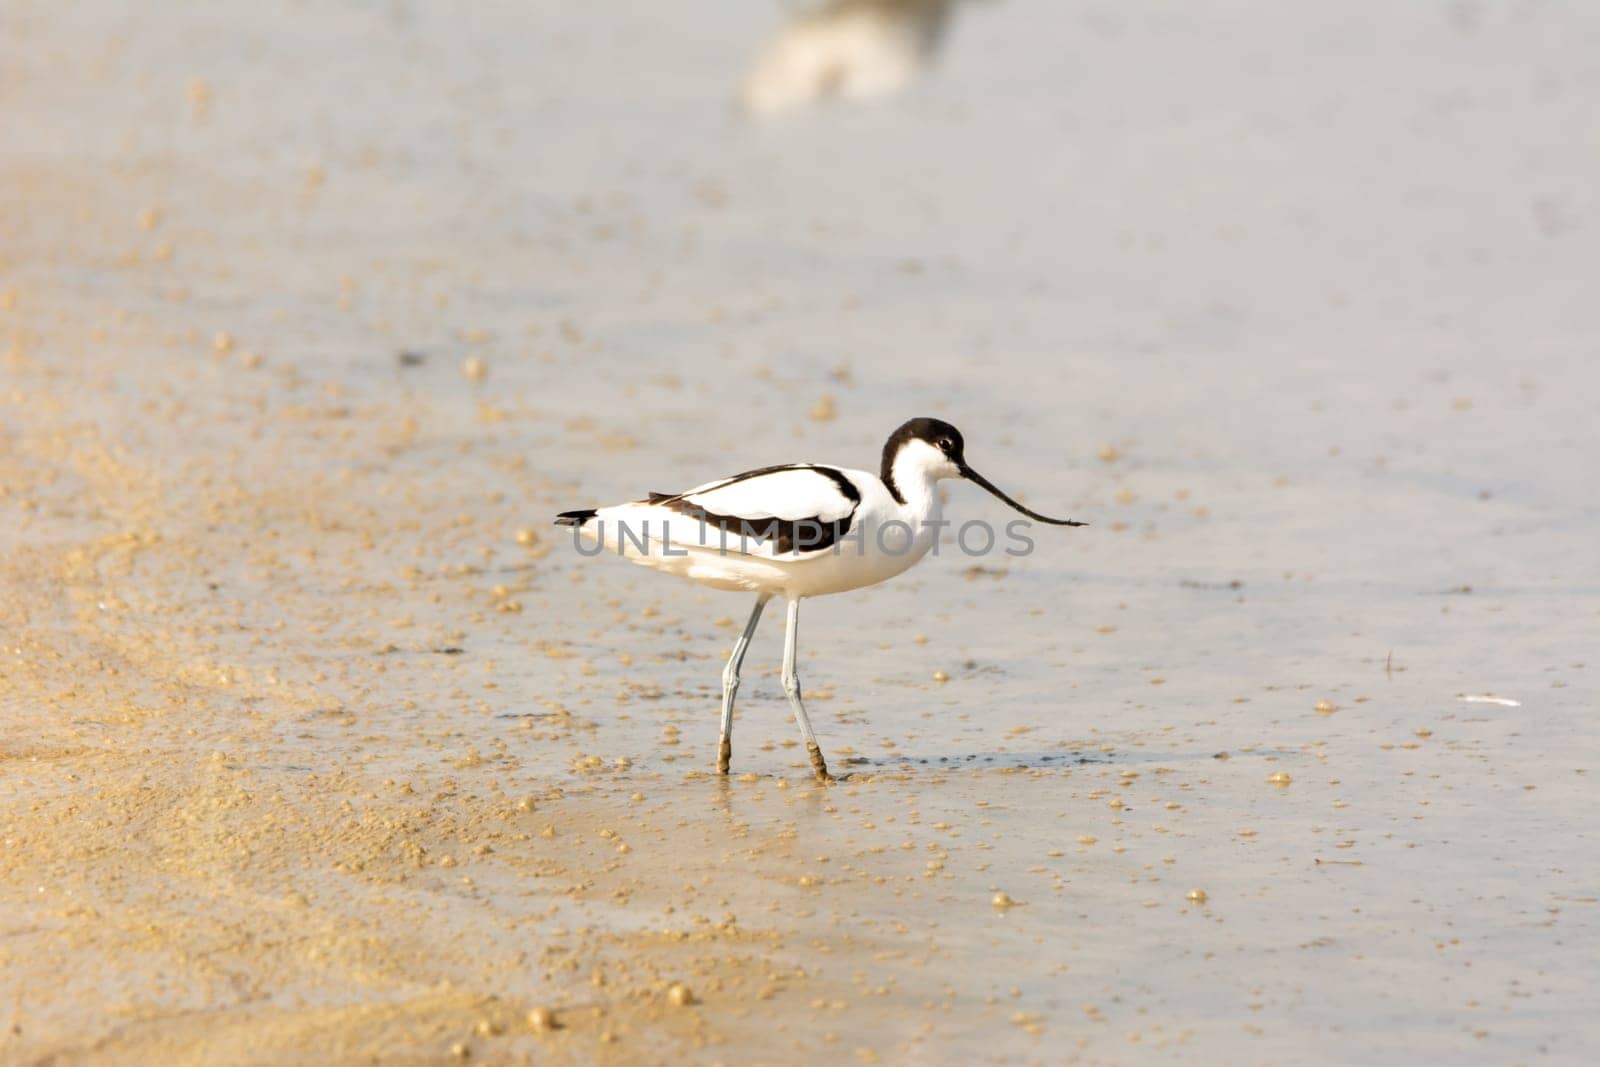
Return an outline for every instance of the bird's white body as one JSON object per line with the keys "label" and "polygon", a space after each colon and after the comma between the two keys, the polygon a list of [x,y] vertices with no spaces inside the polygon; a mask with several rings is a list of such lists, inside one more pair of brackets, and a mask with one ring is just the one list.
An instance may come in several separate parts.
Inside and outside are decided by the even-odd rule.
{"label": "bird's white body", "polygon": [[928,554],[939,538],[940,502],[936,483],[945,478],[967,478],[1033,519],[1058,525],[1082,525],[1041,515],[1012,500],[965,463],[962,436],[952,425],[924,417],[903,424],[886,442],[879,474],[821,464],[792,464],[749,471],[674,494],[651,493],[644,501],[560,513],[557,520],[598,551],[609,549],[634,562],[721,589],[756,593],[754,608],[724,670],[719,771],[729,772],[734,703],[742,661],[766,603],[776,595],[788,600],[782,680],[817,777],[831,780],[804,708],[796,666],[799,601],[876,584],[906,571]]}
{"label": "bird's white body", "polygon": [[[863,470],[808,464],[776,468],[751,476],[706,483],[664,501],[642,501],[601,508],[578,529],[583,539],[634,562],[720,589],[749,591],[793,599],[826,595],[877,584],[906,571],[930,553],[939,533],[940,502],[934,475],[941,473],[943,459],[929,446],[904,451],[894,481],[903,499],[898,501],[880,476]],[[770,529],[781,532],[793,524],[812,523],[799,532],[817,531],[812,541],[828,540],[827,545],[786,544],[779,538],[760,536]],[[716,523],[707,516],[740,518],[742,524]],[[852,500],[839,479],[846,481],[860,499]],[[828,538],[838,524],[847,524],[837,537]]]}

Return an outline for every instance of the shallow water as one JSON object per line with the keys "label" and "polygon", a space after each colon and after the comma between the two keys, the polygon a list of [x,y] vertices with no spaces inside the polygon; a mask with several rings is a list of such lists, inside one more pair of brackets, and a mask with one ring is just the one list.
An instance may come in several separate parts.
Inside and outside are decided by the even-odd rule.
{"label": "shallow water", "polygon": [[[932,68],[896,98],[748,121],[732,101],[784,7],[475,7],[469,17],[405,5],[125,13],[115,4],[17,5],[0,37],[0,403],[4,667],[0,674],[0,1059],[177,1061],[481,1060],[1043,1062],[1583,1062],[1600,1041],[1591,1010],[1600,876],[1588,810],[1600,748],[1592,664],[1600,614],[1600,506],[1595,505],[1597,163],[1585,136],[1600,98],[1600,17],[1583,4],[1348,4],[1330,11],[1015,3],[959,6]],[[885,586],[804,605],[801,670],[823,747],[847,781],[816,787],[776,681],[780,619],[768,617],[744,669],[731,781],[714,776],[718,675],[747,603],[570,549],[550,515],[796,458],[869,467],[893,425],[921,413],[961,425],[973,464],[1035,507],[1091,520],[1088,530],[1036,529],[1033,555],[971,561],[951,551]],[[951,486],[946,517],[1010,518],[971,486]],[[529,1008],[554,1009],[562,1028],[534,1033]]]}

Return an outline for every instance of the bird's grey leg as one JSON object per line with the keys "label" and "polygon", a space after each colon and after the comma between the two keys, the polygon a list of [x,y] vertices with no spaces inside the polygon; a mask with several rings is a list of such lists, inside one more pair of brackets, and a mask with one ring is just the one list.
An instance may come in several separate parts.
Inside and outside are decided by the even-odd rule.
{"label": "bird's grey leg", "polygon": [[802,733],[808,754],[817,777],[820,781],[831,781],[833,777],[829,773],[802,702],[801,687],[797,672],[796,662],[799,598],[793,598],[788,601],[787,622],[782,672],[782,683]]}
{"label": "bird's grey leg", "polygon": [[721,714],[721,731],[718,760],[718,772],[724,775],[728,773],[731,760],[731,737],[734,701],[740,680],[740,669],[751,639],[756,629],[764,607],[771,596],[761,594],[756,602],[744,630],[736,642],[722,676],[723,690]]}

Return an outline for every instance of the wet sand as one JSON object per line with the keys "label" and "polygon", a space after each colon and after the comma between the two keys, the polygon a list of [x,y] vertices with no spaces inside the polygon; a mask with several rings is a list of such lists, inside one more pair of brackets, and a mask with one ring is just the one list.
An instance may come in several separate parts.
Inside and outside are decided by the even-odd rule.
{"label": "wet sand", "polygon": [[[936,67],[898,99],[747,122],[731,100],[783,9],[475,9],[469,18],[401,5],[316,12],[299,4],[127,16],[110,3],[15,5],[0,44],[0,900],[0,1061],[25,1063],[552,1062],[1585,1062],[1600,1044],[1593,1008],[1600,882],[1593,823],[1600,516],[1595,500],[1600,184],[1587,130],[1600,100],[1599,19],[1583,4],[1359,4],[1262,16],[1249,5],[1060,8],[1019,2],[957,9]],[[805,605],[801,669],[821,743],[845,781],[816,785],[776,680],[780,625],[769,617],[745,666],[730,779],[715,776],[719,669],[749,605],[609,559],[580,559],[549,516],[786,459],[870,466],[889,429],[920,413],[961,425],[974,464],[1037,507],[1093,521],[1085,531],[1036,529],[1033,555],[970,560],[951,547],[890,585]],[[1009,519],[989,497],[954,485],[947,516]]]}

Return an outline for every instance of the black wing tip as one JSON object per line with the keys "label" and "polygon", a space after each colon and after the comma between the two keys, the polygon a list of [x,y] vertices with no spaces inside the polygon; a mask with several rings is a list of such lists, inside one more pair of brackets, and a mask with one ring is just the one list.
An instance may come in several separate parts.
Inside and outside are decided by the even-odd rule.
{"label": "black wing tip", "polygon": [[580,527],[597,515],[597,509],[579,509],[558,513],[554,524],[561,526],[567,526]]}

